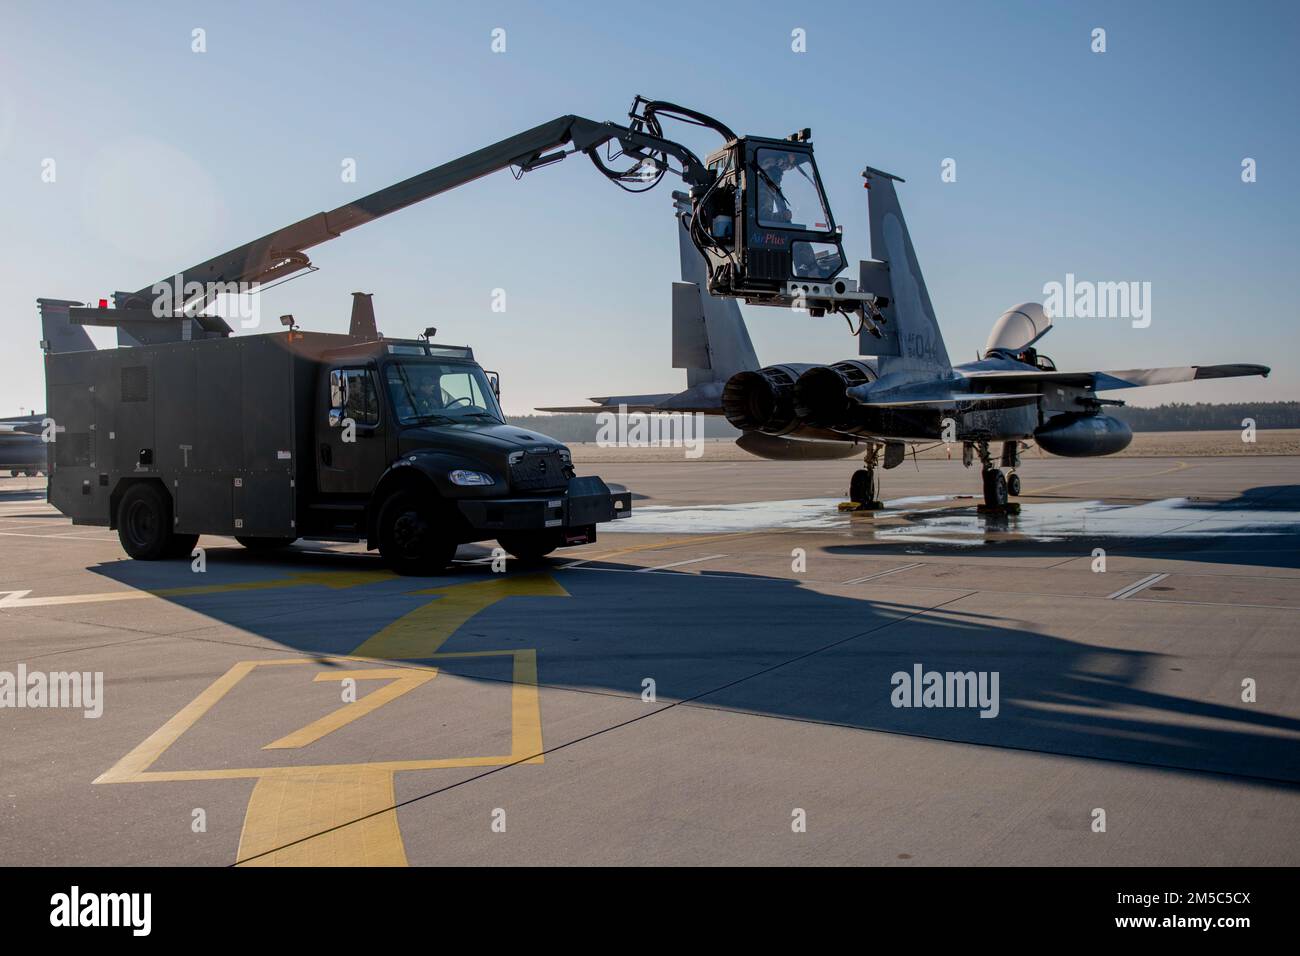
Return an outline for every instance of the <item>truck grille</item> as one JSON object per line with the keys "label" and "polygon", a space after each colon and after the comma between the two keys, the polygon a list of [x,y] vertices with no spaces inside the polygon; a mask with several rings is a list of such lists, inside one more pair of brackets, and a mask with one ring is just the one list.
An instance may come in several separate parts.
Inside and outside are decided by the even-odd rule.
{"label": "truck grille", "polygon": [[524,454],[521,459],[510,466],[510,480],[513,488],[519,490],[544,490],[563,488],[567,481],[564,471],[564,465],[558,453]]}

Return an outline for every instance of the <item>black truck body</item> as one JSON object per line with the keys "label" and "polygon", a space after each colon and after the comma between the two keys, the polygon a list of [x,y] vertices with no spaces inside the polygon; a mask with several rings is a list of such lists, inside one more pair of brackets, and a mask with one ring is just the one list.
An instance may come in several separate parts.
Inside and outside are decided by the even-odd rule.
{"label": "black truck body", "polygon": [[575,476],[567,447],[543,435],[504,423],[492,384],[468,349],[414,340],[373,339],[291,330],[282,333],[210,338],[112,349],[46,353],[48,414],[56,426],[48,499],[75,523],[115,527],[128,553],[143,558],[188,555],[199,534],[230,535],[252,548],[281,546],[299,538],[366,542],[404,573],[430,573],[446,565],[460,543],[495,539],[519,558],[537,558],[557,547],[594,541],[597,525],[630,513],[630,494],[612,493],[600,478]]}

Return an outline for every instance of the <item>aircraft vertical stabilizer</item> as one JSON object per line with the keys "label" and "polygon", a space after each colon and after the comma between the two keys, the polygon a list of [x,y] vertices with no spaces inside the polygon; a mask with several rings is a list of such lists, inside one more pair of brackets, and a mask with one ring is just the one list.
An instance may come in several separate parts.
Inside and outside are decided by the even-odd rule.
{"label": "aircraft vertical stabilizer", "polygon": [[37,299],[42,326],[42,345],[43,351],[54,353],[81,351],[95,351],[95,346],[84,328],[80,325],[72,324],[69,318],[69,308],[83,304],[77,301],[46,298]]}
{"label": "aircraft vertical stabilizer", "polygon": [[860,335],[860,354],[878,356],[881,377],[897,372],[912,378],[951,374],[950,361],[899,202],[894,184],[899,178],[869,167],[863,173],[869,192],[869,216],[872,253],[876,261],[862,263],[860,288],[888,296],[890,303],[882,312],[888,322],[879,328],[882,334],[879,339],[865,330]]}

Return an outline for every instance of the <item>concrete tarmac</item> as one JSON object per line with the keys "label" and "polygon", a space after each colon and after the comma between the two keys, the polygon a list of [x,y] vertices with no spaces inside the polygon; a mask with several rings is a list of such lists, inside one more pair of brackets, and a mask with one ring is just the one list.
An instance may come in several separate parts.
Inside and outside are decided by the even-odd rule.
{"label": "concrete tarmac", "polygon": [[358,546],[303,542],[271,556],[246,552],[229,538],[202,538],[203,561],[131,562],[107,529],[73,526],[44,503],[41,481],[0,480],[0,703],[8,673],[13,700],[0,709],[0,845],[9,864],[316,865],[659,864],[1060,864],[1300,864],[1300,458],[1025,459],[1021,515],[994,519],[975,513],[978,474],[950,461],[908,462],[883,476],[884,511],[865,518],[837,512],[853,462],[673,462],[601,465],[602,476],[635,492],[634,515],[583,548],[561,550],[541,565],[494,571],[490,546],[463,546],[456,566],[438,579],[397,578]]}

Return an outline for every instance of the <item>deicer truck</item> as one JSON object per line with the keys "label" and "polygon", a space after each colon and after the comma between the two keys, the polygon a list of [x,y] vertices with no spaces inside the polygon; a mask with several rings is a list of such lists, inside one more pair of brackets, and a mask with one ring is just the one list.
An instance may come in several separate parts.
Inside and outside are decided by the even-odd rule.
{"label": "deicer truck", "polygon": [[[189,552],[198,533],[232,534],[251,548],[273,547],[300,537],[367,541],[399,571],[417,573],[445,566],[460,542],[494,539],[518,558],[536,558],[560,546],[594,540],[598,524],[629,513],[629,494],[612,494],[598,477],[576,477],[566,448],[551,439],[505,424],[489,380],[468,349],[379,337],[368,295],[355,294],[349,335],[297,331],[240,336],[206,308],[221,295],[244,293],[314,269],[305,251],[366,223],[508,167],[522,175],[582,152],[605,178],[634,193],[650,188],[672,171],[690,187],[690,238],[707,261],[707,292],[763,305],[797,305],[815,315],[838,311],[872,331],[887,300],[836,275],[845,267],[840,230],[829,215],[806,129],[782,140],[738,136],[722,123],[688,107],[636,97],[626,126],[567,114],[323,213],[307,217],[134,292],[115,292],[95,309],[64,299],[41,299],[49,411],[55,440],[48,498],[76,523],[114,526],[129,554],[142,559]],[[707,161],[663,135],[662,118],[707,128],[724,140]],[[83,325],[116,327],[120,348],[96,351]],[[674,313],[674,325],[699,325],[700,316]],[[801,208],[820,210],[807,222]]]}
{"label": "deicer truck", "polygon": [[[114,527],[128,555],[141,559],[189,556],[200,534],[229,535],[253,550],[283,547],[300,538],[367,542],[399,573],[434,573],[446,566],[461,543],[494,539],[519,559],[537,559],[559,547],[595,541],[597,525],[631,513],[629,493],[613,493],[598,476],[577,477],[567,448],[553,439],[506,423],[498,405],[496,379],[478,366],[471,349],[428,342],[289,330],[273,334],[203,338],[112,349],[46,353],[48,415],[57,424],[48,499],[75,523]],[[361,313],[369,307],[369,297],[357,297]]]}

